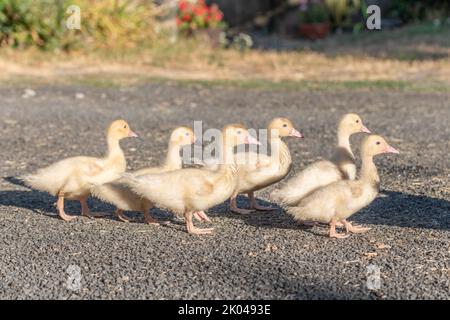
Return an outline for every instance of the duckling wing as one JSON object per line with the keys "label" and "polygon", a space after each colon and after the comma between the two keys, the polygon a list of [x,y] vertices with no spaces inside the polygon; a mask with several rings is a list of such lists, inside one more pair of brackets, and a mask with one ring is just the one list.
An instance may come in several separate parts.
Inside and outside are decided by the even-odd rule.
{"label": "duckling wing", "polygon": [[235,155],[235,163],[239,164],[239,171],[248,173],[256,171],[272,166],[272,159],[267,155],[263,154],[259,154],[255,152],[240,152]]}
{"label": "duckling wing", "polygon": [[220,165],[219,160],[215,159],[206,159],[199,163],[199,164],[201,167],[201,169],[211,171],[217,171],[220,167]]}
{"label": "duckling wing", "polygon": [[91,187],[91,195],[105,202],[113,205],[120,209],[127,211],[138,211],[142,210],[141,205],[141,197],[134,192],[126,185],[122,184],[118,181],[107,183],[102,185]]}
{"label": "duckling wing", "polygon": [[79,189],[83,183],[83,179],[80,177],[94,175],[102,171],[103,167],[102,162],[95,158],[83,157],[71,157],[54,163],[47,167],[40,169],[34,174],[26,175],[21,178],[24,182],[27,185],[34,189],[48,192],[51,194],[56,196],[59,191],[64,188],[66,191]]}
{"label": "duckling wing", "polygon": [[323,187],[320,187],[304,198],[295,206],[290,206],[286,208],[287,212],[293,216],[295,220],[304,221],[316,221],[326,223],[330,222],[332,218],[337,216],[340,213],[349,211],[348,204],[351,193],[346,181],[338,181]]}
{"label": "duckling wing", "polygon": [[121,181],[130,187],[132,191],[140,195],[154,203],[159,207],[171,210],[177,213],[181,213],[188,209],[201,207],[202,208],[210,206],[211,203],[215,204],[218,201],[224,200],[230,196],[234,186],[230,187],[230,192],[222,194],[218,181],[220,173],[217,173],[195,168],[188,168],[159,174],[146,175],[137,177],[132,174],[123,174]]}
{"label": "duckling wing", "polygon": [[325,186],[342,179],[342,174],[338,167],[333,163],[329,161],[320,161],[315,163],[314,163],[309,166],[289,180],[282,188],[274,190],[270,195],[270,199],[285,205],[294,205],[297,203],[303,198],[318,188]]}
{"label": "duckling wing", "polygon": [[122,174],[121,182],[130,188],[135,193],[147,199],[158,206],[158,207],[168,209],[177,212],[184,212],[185,204],[185,199],[184,195],[187,188],[188,188],[185,176],[186,175],[180,172],[188,169],[179,170],[157,174],[150,174],[139,176],[135,176],[134,174],[126,173]]}
{"label": "duckling wing", "polygon": [[161,167],[148,167],[150,168],[145,168],[137,170],[133,172],[133,175],[137,176],[141,176],[149,174],[155,174],[164,172],[164,169]]}
{"label": "duckling wing", "polygon": [[107,166],[102,159],[92,158],[86,158],[82,166],[80,166],[80,175],[82,180],[86,183],[97,186],[114,181],[120,178],[122,172],[115,167]]}

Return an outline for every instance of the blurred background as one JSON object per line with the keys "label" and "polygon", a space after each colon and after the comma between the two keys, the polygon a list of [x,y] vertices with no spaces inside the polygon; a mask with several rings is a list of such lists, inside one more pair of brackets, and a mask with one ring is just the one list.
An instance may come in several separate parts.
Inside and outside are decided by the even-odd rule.
{"label": "blurred background", "polygon": [[[248,86],[280,85],[285,86],[318,86],[327,85],[400,87],[411,86],[447,89],[450,76],[450,0],[178,0],[0,0],[0,81],[8,83],[19,81],[96,83],[154,81],[169,79],[189,81],[231,82]],[[381,15],[381,30],[368,30],[366,22],[371,15],[367,9],[370,5],[378,5]]]}

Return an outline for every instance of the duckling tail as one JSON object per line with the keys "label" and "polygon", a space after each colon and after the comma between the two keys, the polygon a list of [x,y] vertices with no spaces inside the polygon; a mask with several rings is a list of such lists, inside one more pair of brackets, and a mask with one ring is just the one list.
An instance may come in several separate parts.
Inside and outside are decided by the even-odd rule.
{"label": "duckling tail", "polygon": [[120,183],[130,188],[131,190],[140,195],[143,196],[145,195],[145,191],[146,181],[143,181],[143,179],[136,176],[130,173],[123,173],[120,179]]}
{"label": "duckling tail", "polygon": [[288,188],[285,187],[285,188],[273,190],[269,197],[271,201],[279,203],[282,206],[290,206],[298,204],[299,202],[307,193],[298,192],[297,190],[294,190],[294,192],[290,192]]}
{"label": "duckling tail", "polygon": [[125,172],[126,173],[122,173],[121,176],[120,182],[121,182],[128,185],[139,183],[140,181],[135,175],[131,173]]}
{"label": "duckling tail", "polygon": [[300,206],[298,207],[287,207],[285,208],[287,213],[291,215],[294,219],[298,221],[302,221],[307,220],[306,217],[306,212],[305,207]]}
{"label": "duckling tail", "polygon": [[41,169],[37,173],[33,174],[28,174],[20,176],[19,178],[24,184],[26,186],[32,189],[42,191],[48,192],[56,197],[58,190],[58,186],[62,184],[61,180],[54,176],[50,171]]}

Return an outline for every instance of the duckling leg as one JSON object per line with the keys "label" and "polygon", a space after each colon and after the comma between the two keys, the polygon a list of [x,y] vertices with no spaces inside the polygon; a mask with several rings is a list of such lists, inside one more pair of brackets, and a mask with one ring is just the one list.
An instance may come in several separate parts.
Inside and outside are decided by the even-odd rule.
{"label": "duckling leg", "polygon": [[357,226],[353,226],[351,223],[344,219],[342,222],[343,223],[345,228],[347,232],[354,233],[363,233],[368,231],[372,229],[370,228]]}
{"label": "duckling leg", "polygon": [[332,238],[336,238],[341,239],[349,237],[349,234],[346,233],[346,234],[337,233],[336,230],[336,226],[337,220],[334,218],[333,218],[330,223],[329,226],[329,237]]}
{"label": "duckling leg", "polygon": [[[330,224],[319,222],[312,222],[316,225],[325,227],[329,225]],[[345,225],[341,222],[337,221],[335,225],[335,226],[339,228],[343,228],[344,226]]]}
{"label": "duckling leg", "polygon": [[202,221],[211,222],[210,218],[208,217],[204,211],[193,212],[193,217],[199,221]]}
{"label": "duckling leg", "polygon": [[187,231],[189,234],[210,234],[213,232],[214,228],[208,228],[204,229],[196,228],[193,224],[192,219],[193,213],[191,212],[185,212],[184,216],[185,218],[186,225]]}
{"label": "duckling leg", "polygon": [[159,221],[152,217],[150,213],[150,210],[144,210],[144,220],[146,224],[153,225],[158,225],[160,224]]}
{"label": "duckling leg", "polygon": [[89,218],[91,217],[90,210],[87,204],[87,197],[83,197],[79,199],[81,206],[82,212],[82,216],[89,217]]}
{"label": "duckling leg", "polygon": [[115,212],[116,215],[119,220],[123,222],[127,223],[133,220],[129,218],[125,215],[123,210],[118,208],[117,208]]}
{"label": "duckling leg", "polygon": [[81,205],[82,211],[82,216],[92,219],[94,218],[98,218],[105,217],[105,215],[100,214],[94,215],[90,213],[90,210],[87,203],[88,196],[84,196],[78,199]]}
{"label": "duckling leg", "polygon": [[203,221],[203,220],[200,216],[199,212],[195,212],[194,211],[193,216],[197,221]]}
{"label": "duckling leg", "polygon": [[271,207],[262,206],[258,204],[254,195],[254,192],[249,192],[248,195],[248,197],[251,203],[251,207],[256,210],[263,211],[272,211],[276,209]]}
{"label": "duckling leg", "polygon": [[59,216],[62,220],[66,221],[70,221],[76,219],[76,217],[67,215],[64,210],[64,192],[60,191],[58,194],[57,207]]}
{"label": "duckling leg", "polygon": [[242,209],[237,207],[237,195],[233,195],[230,199],[230,211],[233,212],[241,214],[248,214],[254,211],[252,210]]}
{"label": "duckling leg", "polygon": [[152,208],[152,204],[146,200],[145,199],[142,205],[143,209],[142,209],[144,216],[144,220],[146,224],[153,225],[167,224],[169,222],[167,221],[160,221],[152,217],[151,214],[150,209]]}

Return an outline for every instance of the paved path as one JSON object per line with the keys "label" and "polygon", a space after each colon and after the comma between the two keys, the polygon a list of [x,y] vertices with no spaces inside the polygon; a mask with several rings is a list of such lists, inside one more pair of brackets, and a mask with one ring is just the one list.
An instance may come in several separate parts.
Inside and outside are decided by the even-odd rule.
{"label": "paved path", "polygon": [[[257,91],[232,88],[205,88],[155,84],[127,89],[72,87],[37,87],[35,97],[22,98],[23,88],[0,88],[0,298],[256,298],[294,299],[353,298],[450,298],[450,191],[449,187],[450,113],[450,94],[382,91],[320,92]],[[358,112],[372,131],[384,135],[390,143],[401,151],[401,155],[379,157],[376,162],[380,170],[383,195],[351,219],[373,228],[370,232],[343,240],[328,239],[324,228],[301,229],[281,209],[270,213],[257,213],[244,217],[228,213],[224,204],[209,210],[216,232],[213,236],[191,236],[184,232],[183,223],[175,220],[167,226],[155,227],[138,223],[124,224],[113,218],[90,220],[83,217],[67,224],[55,217],[54,199],[46,194],[30,190],[18,184],[16,177],[67,156],[83,154],[100,156],[105,149],[104,128],[111,119],[125,117],[143,139],[123,141],[130,169],[158,163],[164,156],[168,134],[173,127],[201,119],[206,127],[220,127],[225,123],[241,121],[250,127],[263,127],[274,116],[288,116],[307,137],[301,141],[288,139],[294,162],[293,173],[322,156],[330,156],[335,139],[334,133],[338,117],[349,110]],[[371,264],[381,271],[380,290],[369,291],[366,285],[367,269]],[[92,200],[90,204],[94,212],[113,212],[111,206]],[[67,212],[79,214],[79,204],[68,203]],[[80,284],[70,275],[78,271],[82,275]],[[171,217],[168,213],[157,211],[158,216]],[[354,145],[359,145],[360,136],[353,139]],[[263,199],[270,189],[258,194]]]}

